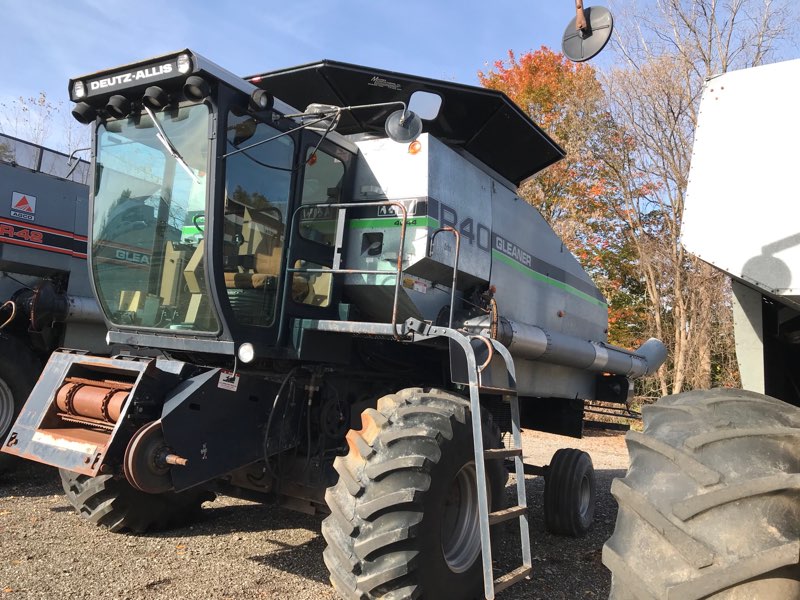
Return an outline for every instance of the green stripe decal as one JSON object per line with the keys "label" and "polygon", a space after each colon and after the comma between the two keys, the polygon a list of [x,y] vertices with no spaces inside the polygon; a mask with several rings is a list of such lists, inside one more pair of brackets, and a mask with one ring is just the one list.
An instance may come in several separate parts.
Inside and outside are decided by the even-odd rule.
{"label": "green stripe decal", "polygon": [[533,270],[525,266],[495,249],[491,252],[493,258],[513,268],[523,274],[537,281],[553,286],[584,300],[601,307],[608,308],[606,303],[592,296],[565,283]]}
{"label": "green stripe decal", "polygon": [[[352,219],[349,224],[350,229],[374,229],[399,228],[402,220],[396,217],[386,217],[386,218]],[[424,216],[418,217],[409,217],[407,220],[407,227],[422,227],[439,228],[439,221],[432,217]]]}
{"label": "green stripe decal", "polygon": [[198,227],[191,225],[187,226],[183,226],[181,231],[183,236],[189,237],[187,236],[197,235],[202,233]]}

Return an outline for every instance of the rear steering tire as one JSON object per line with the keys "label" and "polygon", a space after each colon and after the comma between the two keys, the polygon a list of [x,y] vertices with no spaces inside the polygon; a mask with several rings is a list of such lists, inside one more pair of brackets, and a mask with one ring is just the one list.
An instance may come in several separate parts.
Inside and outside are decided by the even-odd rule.
{"label": "rear steering tire", "polygon": [[148,494],[135,489],[125,479],[115,478],[110,475],[87,476],[60,469],[61,482],[68,500],[82,517],[95,525],[104,527],[115,533],[122,532],[144,533],[148,531],[161,531],[183,526],[199,519],[203,502],[212,500],[216,497],[211,491],[193,489],[178,493],[170,492],[159,494]]}
{"label": "rear steering tire", "polygon": [[678,598],[685,600],[705,598],[732,600],[759,598],[800,598],[800,421],[800,408],[749,391],[717,389],[690,392],[665,398],[643,410],[644,432],[628,432],[627,441],[631,465],[625,478],[614,480],[611,490],[619,505],[615,532],[603,548],[603,562],[612,572],[611,599]]}
{"label": "rear steering tire", "polygon": [[545,476],[544,499],[544,519],[547,530],[553,534],[574,537],[586,535],[594,519],[596,498],[596,486],[593,465],[590,456],[585,452],[570,448],[556,450]]}
{"label": "rear steering tire", "polygon": [[[461,397],[438,390],[416,389],[403,390],[379,399],[376,409],[367,409],[362,414],[362,430],[348,432],[349,454],[336,459],[334,466],[339,475],[339,482],[326,492],[326,501],[332,513],[323,521],[322,532],[327,543],[324,558],[333,586],[344,599],[452,598],[460,600],[482,596],[483,584],[474,455],[469,403]],[[499,510],[504,504],[504,488],[508,476],[501,461],[485,461],[490,510]],[[485,448],[501,448],[500,434],[488,413],[483,413],[483,441]]]}

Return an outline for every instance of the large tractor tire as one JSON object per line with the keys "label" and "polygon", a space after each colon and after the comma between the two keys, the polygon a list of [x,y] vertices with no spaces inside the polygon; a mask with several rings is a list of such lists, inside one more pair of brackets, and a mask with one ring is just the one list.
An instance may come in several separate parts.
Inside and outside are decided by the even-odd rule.
{"label": "large tractor tire", "polygon": [[[9,432],[37,380],[41,370],[39,362],[30,350],[20,342],[11,336],[0,334],[0,446],[4,443]],[[13,456],[0,452],[0,473],[10,469],[18,460]]]}
{"label": "large tractor tire", "polygon": [[126,532],[141,533],[166,530],[182,526],[196,521],[200,516],[202,502],[214,500],[215,495],[207,490],[190,490],[179,493],[148,494],[135,489],[126,480],[107,475],[89,477],[61,469],[60,473],[63,487],[68,500],[82,517],[95,525],[105,527],[116,533]]}
{"label": "large tractor tire", "polygon": [[643,411],[644,433],[628,432],[627,439],[631,465],[625,478],[614,480],[611,490],[619,505],[615,532],[603,547],[603,562],[612,572],[611,599],[633,599],[800,599],[800,409],[775,399],[747,391],[718,389],[685,393],[663,399]]}
{"label": "large tractor tire", "polygon": [[[469,403],[461,397],[438,390],[407,389],[380,399],[376,408],[362,412],[362,430],[348,432],[349,454],[336,459],[334,465],[339,475],[338,483],[327,490],[326,500],[331,512],[321,527],[327,544],[324,557],[334,589],[346,600],[426,598],[461,600],[482,596],[483,584],[474,456]],[[508,476],[501,461],[485,461],[491,511],[504,506],[504,489]],[[501,448],[501,436],[486,411],[483,415],[483,441],[485,448]]]}

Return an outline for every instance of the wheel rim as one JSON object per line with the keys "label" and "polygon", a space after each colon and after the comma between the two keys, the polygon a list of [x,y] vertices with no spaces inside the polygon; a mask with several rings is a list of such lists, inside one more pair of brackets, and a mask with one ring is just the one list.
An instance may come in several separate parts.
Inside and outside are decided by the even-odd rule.
{"label": "wheel rim", "polygon": [[464,572],[470,568],[481,551],[477,491],[477,480],[474,461],[463,466],[451,483],[445,503],[442,522],[442,549],[445,560],[449,568],[456,573]]}
{"label": "wheel rim", "polygon": [[15,404],[13,394],[4,380],[0,379],[0,445],[4,441],[4,437],[11,425],[13,420]]}
{"label": "wheel rim", "polygon": [[584,476],[581,480],[579,496],[579,513],[582,519],[585,519],[589,511],[591,503],[591,485],[588,477]]}

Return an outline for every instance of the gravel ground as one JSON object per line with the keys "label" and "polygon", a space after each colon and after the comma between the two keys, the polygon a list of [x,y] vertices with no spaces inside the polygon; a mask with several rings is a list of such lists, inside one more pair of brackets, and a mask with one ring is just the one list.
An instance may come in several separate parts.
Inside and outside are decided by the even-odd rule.
{"label": "gravel ground", "polygon": [[[325,600],[335,599],[322,558],[324,542],[320,534],[320,518],[223,497],[205,506],[203,522],[167,533],[135,536],[111,534],[81,521],[64,499],[56,471],[31,463],[0,478],[0,598],[139,598],[224,599],[281,598]],[[595,524],[584,539],[559,538],[545,532],[542,513],[543,478],[526,477],[530,509],[530,528],[534,566],[533,578],[497,596],[499,600],[524,599],[568,599],[607,598],[611,577],[600,561],[602,543],[612,534],[617,509],[609,490],[612,479],[624,475],[628,459],[622,434],[593,432],[580,441],[547,434],[527,432],[523,435],[526,462],[545,465],[558,447],[570,446],[589,451],[596,469],[598,494]],[[514,523],[501,546],[497,565],[504,571],[518,565],[518,537]],[[509,499],[516,496],[512,478],[508,489]]]}

